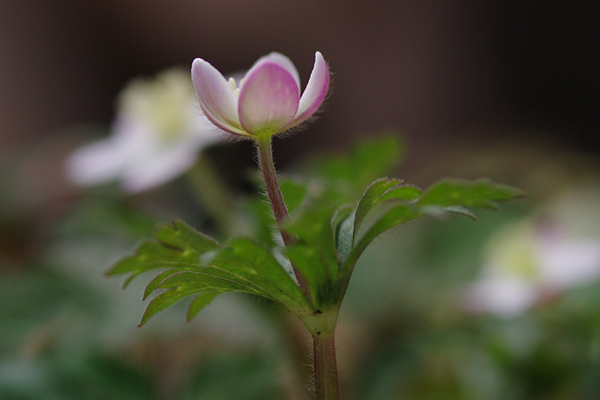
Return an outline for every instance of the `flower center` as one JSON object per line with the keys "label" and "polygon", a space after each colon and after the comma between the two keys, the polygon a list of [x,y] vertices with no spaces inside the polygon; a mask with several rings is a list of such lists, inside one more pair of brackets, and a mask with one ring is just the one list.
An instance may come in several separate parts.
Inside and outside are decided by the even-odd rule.
{"label": "flower center", "polygon": [[528,280],[537,280],[540,276],[540,267],[538,258],[536,253],[537,247],[537,243],[535,232],[531,230],[529,226],[516,225],[506,228],[494,237],[488,245],[487,252],[487,261],[496,266],[495,273],[505,276]]}
{"label": "flower center", "polygon": [[238,98],[239,96],[240,90],[242,86],[245,81],[245,77],[241,79],[240,78],[239,87],[236,83],[236,80],[232,77],[230,77],[228,81],[228,82],[234,93]]}
{"label": "flower center", "polygon": [[125,90],[120,99],[120,111],[127,113],[149,128],[149,134],[155,134],[160,140],[172,141],[181,137],[185,132],[188,122],[188,114],[193,97],[192,87],[186,74],[179,71],[168,71],[158,76],[155,81],[135,81]]}

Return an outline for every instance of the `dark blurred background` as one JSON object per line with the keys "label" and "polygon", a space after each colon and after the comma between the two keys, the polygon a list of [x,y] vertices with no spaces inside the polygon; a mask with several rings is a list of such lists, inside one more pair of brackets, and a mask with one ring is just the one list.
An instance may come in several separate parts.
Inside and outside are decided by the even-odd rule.
{"label": "dark blurred background", "polygon": [[289,1],[112,1],[86,2],[26,0],[0,3],[0,33],[2,102],[0,124],[2,154],[18,151],[38,141],[50,138],[57,129],[80,123],[108,123],[113,115],[113,98],[131,77],[153,74],[174,65],[188,66],[195,57],[204,57],[224,72],[248,68],[258,57],[276,49],[294,60],[305,84],[317,49],[323,53],[335,75],[333,93],[319,123],[294,139],[277,144],[281,152],[296,153],[314,146],[338,146],[349,137],[391,128],[401,130],[418,151],[442,151],[441,142],[460,139],[492,144],[509,136],[563,144],[570,148],[596,153],[600,150],[599,129],[600,56],[599,3],[588,2],[352,1],[295,2]]}

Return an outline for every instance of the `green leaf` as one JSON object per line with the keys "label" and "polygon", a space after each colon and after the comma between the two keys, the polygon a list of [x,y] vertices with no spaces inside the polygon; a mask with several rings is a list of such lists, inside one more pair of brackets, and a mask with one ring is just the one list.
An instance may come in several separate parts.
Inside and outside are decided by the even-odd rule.
{"label": "green leaf", "polygon": [[[254,233],[252,237],[261,243],[271,248],[276,245],[273,239],[273,231],[276,226],[276,222],[268,200],[262,197],[248,199],[246,203],[248,210],[253,217],[254,227]],[[297,179],[284,176],[280,176],[279,181],[284,200],[290,214],[301,208],[309,196],[308,184]]]}
{"label": "green leaf", "polygon": [[[282,176],[279,180],[281,191],[285,201],[289,213],[293,213],[298,210],[305,200],[309,192],[306,183],[288,177]],[[272,212],[270,208],[269,207],[269,212]]]}
{"label": "green leaf", "polygon": [[353,241],[354,241],[362,223],[367,214],[379,203],[390,200],[406,200],[411,201],[417,198],[421,193],[420,189],[410,186],[402,186],[402,181],[397,179],[391,179],[383,178],[375,181],[370,185],[363,195],[357,207],[355,217],[354,224]]}
{"label": "green leaf", "polygon": [[151,280],[147,285],[144,292],[143,299],[144,300],[150,296],[168,276],[174,273],[174,269],[170,269],[161,273]]}
{"label": "green leaf", "polygon": [[[443,217],[450,213],[456,213],[476,220],[474,213],[466,207],[470,206],[492,208],[496,208],[499,201],[503,201],[524,196],[520,190],[504,185],[496,184],[488,180],[483,179],[471,182],[463,180],[445,180],[436,183],[423,193],[420,189],[410,186],[399,185],[397,181],[381,179],[376,181],[367,189],[356,210],[356,218],[354,222],[354,244],[352,250],[344,260],[343,274],[349,276],[357,260],[371,242],[382,233],[394,227],[425,215]],[[376,217],[375,221],[365,233],[360,234],[361,224],[374,207],[390,200],[404,200],[399,204],[393,206],[382,215]]]}
{"label": "green leaf", "polygon": [[146,324],[150,318],[160,311],[164,310],[179,301],[189,296],[203,291],[205,288],[196,286],[197,287],[183,287],[170,290],[160,293],[151,300],[146,309],[138,326],[140,327]]}
{"label": "green leaf", "polygon": [[402,200],[410,202],[415,200],[420,197],[423,193],[421,189],[417,187],[412,185],[403,184],[391,188],[384,193],[381,197],[379,201],[381,202],[395,200]]}
{"label": "green leaf", "polygon": [[145,324],[153,315],[187,296],[198,295],[198,300],[191,303],[187,317],[194,315],[220,293],[230,291],[244,292],[268,298],[285,306],[292,311],[304,315],[313,312],[314,308],[294,281],[273,256],[268,249],[248,239],[236,238],[221,246],[211,239],[180,221],[175,221],[173,225],[163,225],[155,231],[156,240],[143,242],[134,256],[127,257],[119,262],[109,271],[109,275],[130,273],[127,283],[142,273],[159,269],[165,269],[149,282],[144,293],[144,298],[157,291],[162,291],[150,301],[142,319],[141,325]]}
{"label": "green leaf", "polygon": [[250,282],[245,282],[241,279],[228,279],[221,276],[217,275],[211,270],[207,272],[199,272],[170,270],[170,276],[162,281],[158,289],[198,288],[203,291],[207,290],[223,292],[228,292],[232,291],[241,292],[262,296],[263,292]]}
{"label": "green leaf", "polygon": [[352,249],[353,243],[355,211],[352,205],[345,205],[337,209],[336,211],[331,219],[330,225],[335,237],[335,248],[342,262],[344,261]]}
{"label": "green leaf", "polygon": [[212,302],[212,300],[220,294],[220,292],[207,291],[200,294],[193,299],[188,308],[186,319],[189,323],[203,308]]}
{"label": "green leaf", "polygon": [[403,144],[398,135],[385,135],[380,137],[364,139],[356,142],[347,154],[336,156],[329,155],[326,161],[319,166],[319,175],[329,179],[350,181],[355,183],[361,187],[380,176],[386,175],[401,161],[403,150]]}
{"label": "green leaf", "polygon": [[336,302],[339,291],[337,286],[339,269],[339,259],[336,250],[335,238],[331,223],[333,212],[330,208],[313,206],[304,210],[305,211],[284,225],[284,229],[295,236],[295,242],[285,249],[285,253],[293,264],[300,272],[308,285],[312,304],[317,308]]}
{"label": "green leaf", "polygon": [[239,238],[231,241],[202,272],[211,274],[226,279],[230,279],[261,291],[263,296],[271,299],[284,305],[293,312],[300,313],[313,308],[297,285],[290,276],[277,261],[269,250],[249,239]]}
{"label": "green leaf", "polygon": [[477,221],[477,218],[475,214],[470,210],[464,207],[460,206],[449,206],[444,208],[445,211],[451,213],[465,216],[472,219],[472,220]]}
{"label": "green leaf", "polygon": [[413,205],[407,204],[398,204],[385,212],[382,216],[378,218],[368,230],[358,238],[351,252],[345,261],[342,272],[343,275],[349,277],[356,262],[360,256],[371,242],[377,237],[386,231],[399,225],[417,218],[423,215]]}
{"label": "green leaf", "polygon": [[200,257],[203,253],[217,249],[218,245],[214,240],[202,234],[183,222],[176,219],[172,225],[160,225],[155,232],[156,240],[149,240],[142,243],[137,250],[135,255],[124,258],[107,272],[108,276],[131,273],[124,286],[128,285],[134,278],[145,272],[157,269],[177,268],[183,270],[193,269],[197,267]]}
{"label": "green leaf", "polygon": [[[142,324],[155,314],[187,296],[199,294],[199,299],[191,303],[188,313],[188,318],[195,316],[199,310],[207,304],[221,292],[242,292],[265,297],[282,304],[292,311],[300,315],[310,314],[314,309],[296,284],[267,249],[245,238],[236,238],[231,241],[212,254],[204,265],[200,263],[192,270],[171,269],[161,274],[154,280],[150,284],[153,288],[166,291],[159,294],[150,303],[142,320]],[[156,286],[156,281],[160,281],[160,285]]]}
{"label": "green leaf", "polygon": [[456,180],[444,180],[436,183],[429,188],[418,201],[420,206],[440,206],[444,207],[457,206],[467,207],[471,206],[497,209],[497,201],[504,201],[525,196],[523,192],[515,188],[508,186],[494,183],[485,179],[481,179],[476,181]]}

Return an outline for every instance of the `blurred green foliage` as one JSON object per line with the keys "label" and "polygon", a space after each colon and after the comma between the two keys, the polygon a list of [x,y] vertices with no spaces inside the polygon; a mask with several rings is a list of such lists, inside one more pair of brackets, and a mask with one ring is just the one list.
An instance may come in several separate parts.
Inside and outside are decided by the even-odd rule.
{"label": "blurred green foliage", "polygon": [[[28,257],[26,265],[4,271],[0,283],[0,399],[16,399],[303,399],[307,372],[300,366],[307,361],[308,340],[285,310],[265,299],[257,303],[251,296],[228,294],[218,298],[189,325],[183,322],[185,304],[159,314],[142,329],[135,328],[145,305],[139,300],[149,277],[127,291],[118,290],[119,282],[102,277],[109,265],[130,252],[134,245],[147,236],[167,212],[141,207],[122,196],[76,199],[67,212],[42,231],[35,257]],[[358,262],[342,308],[338,333],[339,357],[343,397],[350,400],[430,399],[551,400],[575,399],[595,400],[600,389],[600,283],[573,289],[550,304],[510,320],[486,315],[469,315],[460,309],[460,292],[478,273],[481,248],[491,233],[510,220],[531,214],[531,204],[510,204],[499,213],[488,210],[478,212],[479,222],[447,215],[453,222],[448,224],[425,218],[395,228],[372,242]],[[402,154],[400,142],[387,138],[356,146],[349,154],[312,160],[297,171],[309,171],[310,185],[303,184],[297,172],[283,176],[283,185],[292,216],[299,215],[312,196],[355,205],[366,185],[388,172]],[[270,219],[259,196],[253,196],[237,210],[251,223],[250,230],[264,247],[272,242],[272,232],[262,224]],[[201,218],[189,222],[196,226],[204,224]],[[380,165],[368,162],[373,158],[382,160]]]}

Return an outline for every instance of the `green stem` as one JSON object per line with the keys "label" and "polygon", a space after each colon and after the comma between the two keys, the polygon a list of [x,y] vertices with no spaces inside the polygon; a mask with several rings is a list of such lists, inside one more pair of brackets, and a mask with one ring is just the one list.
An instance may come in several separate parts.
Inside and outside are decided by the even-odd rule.
{"label": "green stem", "polygon": [[[257,144],[259,165],[263,176],[268,197],[284,243],[287,246],[293,242],[293,237],[288,233],[282,229],[282,225],[288,217],[288,211],[280,189],[273,160],[272,151],[271,137],[266,138],[261,138],[257,139]],[[296,267],[292,265],[296,278],[300,287],[306,296],[310,299],[308,288],[305,280],[301,273]]]}
{"label": "green stem", "polygon": [[315,380],[315,392],[317,400],[339,400],[338,378],[336,357],[335,336],[333,333],[330,335],[313,335],[314,368]]}

